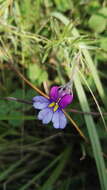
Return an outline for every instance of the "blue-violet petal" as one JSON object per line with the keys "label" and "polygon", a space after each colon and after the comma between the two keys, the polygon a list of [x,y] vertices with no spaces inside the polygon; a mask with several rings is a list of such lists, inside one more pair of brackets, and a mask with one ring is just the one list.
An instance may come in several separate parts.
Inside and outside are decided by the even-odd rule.
{"label": "blue-violet petal", "polygon": [[43,124],[47,124],[52,120],[53,112],[50,108],[46,108],[42,110],[41,110],[38,115],[38,118],[40,121],[41,119]]}
{"label": "blue-violet petal", "polygon": [[54,128],[59,129],[57,128],[64,129],[65,128],[67,124],[67,120],[63,112],[61,111],[63,110],[57,110],[53,115],[52,121],[53,123]]}
{"label": "blue-violet petal", "polygon": [[49,105],[50,101],[46,98],[42,96],[35,96],[33,99],[33,104],[34,108],[39,109],[43,109],[47,107]]}

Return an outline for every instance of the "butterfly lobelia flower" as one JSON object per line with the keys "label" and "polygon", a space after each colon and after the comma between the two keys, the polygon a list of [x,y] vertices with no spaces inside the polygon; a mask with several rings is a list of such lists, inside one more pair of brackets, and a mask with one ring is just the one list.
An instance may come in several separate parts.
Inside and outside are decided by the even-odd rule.
{"label": "butterfly lobelia flower", "polygon": [[35,109],[39,109],[41,110],[38,115],[38,118],[40,121],[41,119],[43,124],[48,124],[51,120],[54,128],[59,129],[57,128],[63,129],[65,128],[67,124],[67,120],[63,112],[63,110],[66,106],[72,102],[73,98],[73,94],[70,89],[69,86],[66,85],[61,87],[55,86],[53,86],[50,91],[49,95],[49,99],[45,97],[41,96],[35,96],[33,99],[33,106]]}

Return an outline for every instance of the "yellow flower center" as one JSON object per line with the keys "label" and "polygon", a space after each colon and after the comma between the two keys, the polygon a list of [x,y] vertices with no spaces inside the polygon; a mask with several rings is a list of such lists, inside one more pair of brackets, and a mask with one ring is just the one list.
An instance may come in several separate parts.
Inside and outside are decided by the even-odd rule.
{"label": "yellow flower center", "polygon": [[51,103],[51,105],[50,103],[48,107],[51,107],[49,108],[53,107],[53,111],[56,112],[57,111],[59,107],[58,103],[54,102]]}

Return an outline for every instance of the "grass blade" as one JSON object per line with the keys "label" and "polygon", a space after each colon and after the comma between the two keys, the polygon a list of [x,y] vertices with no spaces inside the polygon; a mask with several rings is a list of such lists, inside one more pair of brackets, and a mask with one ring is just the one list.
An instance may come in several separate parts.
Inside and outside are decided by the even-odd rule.
{"label": "grass blade", "polygon": [[3,172],[0,174],[0,181],[5,180],[6,177],[10,174],[23,162],[27,159],[28,159],[29,155],[27,155],[27,156],[13,164]]}
{"label": "grass blade", "polygon": [[33,183],[37,180],[44,175],[45,175],[46,172],[50,169],[62,158],[63,154],[59,154],[61,155],[57,156],[57,158],[56,158],[44,169],[39,173],[32,178],[32,179],[27,182],[29,183],[27,183],[20,188],[19,190],[25,190],[29,188],[32,183]]}
{"label": "grass blade", "polygon": [[40,190],[44,190],[51,189],[52,186],[61,174],[63,169],[64,168],[66,163],[68,160],[71,150],[72,149],[69,149],[65,150],[65,152],[63,154],[62,158],[60,162],[54,170],[51,175],[42,187],[41,189],[40,187]]}
{"label": "grass blade", "polygon": [[[91,143],[92,148],[96,164],[97,168],[100,181],[101,187],[102,190],[106,190],[107,188],[107,178],[105,165],[104,160],[102,154],[101,146],[99,140],[95,125],[93,120],[92,116],[88,115],[84,115],[84,117],[85,119],[88,132]],[[78,75],[79,74],[76,74],[75,81],[74,81],[78,96],[81,106],[82,110],[85,111],[90,111],[90,110],[86,96]]]}

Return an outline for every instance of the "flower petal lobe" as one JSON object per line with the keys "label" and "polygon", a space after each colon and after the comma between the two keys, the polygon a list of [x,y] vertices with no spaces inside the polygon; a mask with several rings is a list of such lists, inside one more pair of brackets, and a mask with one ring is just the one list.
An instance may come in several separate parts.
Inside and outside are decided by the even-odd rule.
{"label": "flower petal lobe", "polygon": [[60,87],[57,86],[55,86],[51,88],[50,93],[49,95],[52,100],[56,101],[58,97],[58,88]]}
{"label": "flower petal lobe", "polygon": [[50,102],[48,99],[42,96],[37,96],[33,98],[33,104],[34,108],[39,109],[43,109],[47,107]]}
{"label": "flower petal lobe", "polygon": [[68,94],[64,96],[63,96],[60,101],[59,104],[60,108],[62,108],[62,109],[66,107],[66,106],[72,102],[73,98],[73,93],[72,95]]}
{"label": "flower petal lobe", "polygon": [[52,120],[53,112],[50,108],[46,108],[42,110],[41,110],[38,115],[38,118],[40,121],[41,119],[43,124],[47,124]]}
{"label": "flower petal lobe", "polygon": [[54,128],[59,129],[57,128],[64,129],[66,127],[67,121],[67,120],[63,112],[61,111],[63,110],[57,110],[53,115],[52,121],[53,123]]}

